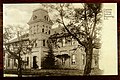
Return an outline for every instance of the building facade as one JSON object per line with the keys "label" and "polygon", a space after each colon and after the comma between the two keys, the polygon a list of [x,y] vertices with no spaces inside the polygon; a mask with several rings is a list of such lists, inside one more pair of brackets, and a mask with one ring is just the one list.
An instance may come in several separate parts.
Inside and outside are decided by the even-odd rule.
{"label": "building facade", "polygon": [[[33,69],[31,68],[38,69],[42,69],[42,64],[41,64],[44,59],[44,58],[48,53],[47,54],[48,49],[47,45],[47,41],[50,36],[57,33],[62,33],[61,26],[58,27],[53,29],[52,28],[53,23],[52,22],[47,11],[43,9],[37,9],[35,10],[34,10],[31,18],[28,23],[29,27],[29,38],[27,35],[26,39],[28,40],[24,40],[25,44],[28,44],[26,43],[32,40],[35,40],[35,42],[31,51],[27,54],[22,55],[22,59],[26,61],[25,65],[24,63],[23,66],[24,68],[29,69]],[[62,43],[60,42],[56,43],[59,45],[59,48],[55,48],[55,46],[53,50],[56,57],[55,58],[55,65],[59,66],[59,68],[75,69],[79,69],[83,70],[85,65],[86,59],[85,60],[86,56],[85,53],[84,48],[80,47],[81,48],[77,48],[79,44],[78,45],[77,41],[71,38],[69,38],[70,40],[68,41],[67,39],[67,42],[65,37],[61,37]],[[5,69],[16,69],[17,67],[17,60],[13,58],[8,58],[9,56],[6,50],[5,59]],[[99,59],[98,57],[99,51],[98,49],[94,49],[93,53],[92,68],[99,68]],[[70,57],[66,58],[60,58],[56,56],[58,55],[67,55]],[[17,43],[17,41],[16,41],[15,41],[10,44]],[[69,37],[71,37],[70,35]]]}

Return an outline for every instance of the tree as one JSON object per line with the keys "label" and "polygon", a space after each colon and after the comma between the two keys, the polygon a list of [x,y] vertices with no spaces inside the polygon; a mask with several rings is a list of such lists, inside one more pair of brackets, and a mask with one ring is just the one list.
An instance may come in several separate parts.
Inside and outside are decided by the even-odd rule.
{"label": "tree", "polygon": [[[12,29],[14,28],[14,27],[10,25],[6,28],[2,28],[4,29],[3,37],[4,45],[3,43],[4,49],[4,50],[8,52],[8,54],[12,56],[14,58],[18,60],[18,70],[17,68],[18,72],[18,77],[22,77],[22,64],[26,63],[24,62],[26,61],[22,60],[21,54],[22,52],[22,55],[26,54],[30,52],[31,52],[33,44],[34,44],[34,41],[32,41],[26,40],[30,43],[26,44],[22,41],[26,41],[22,39],[22,35],[19,34],[22,34],[19,32],[21,31],[22,33],[23,29],[24,28],[16,27],[18,29],[16,30],[20,29],[20,31],[18,31]],[[10,41],[12,37],[13,38],[16,37],[15,39],[18,39],[14,42],[12,42]]]}
{"label": "tree", "polygon": [[55,57],[53,53],[54,53],[53,48],[51,41],[51,39],[48,39],[47,41],[48,49],[49,49],[47,53],[49,53],[44,57],[44,61],[42,62],[43,64],[42,63],[43,68],[47,69],[51,69],[55,68]]}
{"label": "tree", "polygon": [[[65,30],[65,34],[66,32],[71,36],[78,41],[79,45],[82,45],[80,46],[84,47],[86,55],[86,64],[84,70],[84,74],[82,74],[87,76],[90,75],[91,71],[92,59],[93,52],[93,48],[100,49],[101,46],[100,41],[100,35],[101,25],[100,27],[101,19],[101,10],[102,4],[98,3],[84,3],[80,4],[83,6],[80,8],[73,8],[75,7],[71,5],[73,4],[67,3],[60,3],[55,4],[43,4],[44,7],[48,7],[47,8],[52,10],[53,11],[57,11],[54,13],[58,13],[59,14],[55,14],[54,23],[55,21],[63,26]],[[53,36],[53,38],[57,38],[59,36]],[[67,34],[66,36],[68,36]]]}
{"label": "tree", "polygon": [[14,33],[12,31],[13,27],[10,25],[7,26],[9,27],[3,27],[3,43],[5,43],[9,42],[10,39],[13,38]]}

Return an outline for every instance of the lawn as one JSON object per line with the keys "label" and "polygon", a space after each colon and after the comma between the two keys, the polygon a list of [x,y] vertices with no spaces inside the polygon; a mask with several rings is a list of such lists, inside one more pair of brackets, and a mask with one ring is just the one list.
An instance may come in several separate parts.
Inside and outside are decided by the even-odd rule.
{"label": "lawn", "polygon": [[[38,69],[34,70],[23,70],[22,73],[24,75],[32,75],[35,76],[33,75],[40,76],[80,76],[84,73],[83,72],[82,70],[71,70],[57,69]],[[17,70],[4,70],[4,73],[7,74],[17,74]],[[101,73],[101,71],[95,70],[96,71],[92,71],[92,75],[100,75]]]}

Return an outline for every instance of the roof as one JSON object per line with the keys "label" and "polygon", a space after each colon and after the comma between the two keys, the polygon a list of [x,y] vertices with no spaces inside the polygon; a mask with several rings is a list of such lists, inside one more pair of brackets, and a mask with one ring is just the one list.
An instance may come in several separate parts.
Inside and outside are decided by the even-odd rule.
{"label": "roof", "polygon": [[27,34],[24,34],[21,36],[20,37],[21,40],[18,40],[18,38],[16,38],[12,40],[5,44],[15,43],[16,42],[22,41],[29,40],[29,33],[25,33]]}
{"label": "roof", "polygon": [[33,12],[35,11],[42,10],[46,12],[48,12],[48,11],[42,8],[37,8],[39,9],[35,9]]}
{"label": "roof", "polygon": [[[30,19],[28,23],[26,24],[30,24],[29,25],[36,22],[45,22],[49,24],[53,25],[53,23],[50,18],[48,12],[44,9],[39,8],[39,9],[34,10]],[[44,19],[46,18],[43,17],[48,16],[49,21],[48,19],[48,21]]]}

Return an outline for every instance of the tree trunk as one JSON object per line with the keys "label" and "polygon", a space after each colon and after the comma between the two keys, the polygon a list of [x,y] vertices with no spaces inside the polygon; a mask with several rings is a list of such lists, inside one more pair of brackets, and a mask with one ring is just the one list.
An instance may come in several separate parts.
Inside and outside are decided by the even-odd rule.
{"label": "tree trunk", "polygon": [[18,65],[18,77],[22,77],[22,71],[21,67],[22,65],[20,56],[20,52],[19,54]]}
{"label": "tree trunk", "polygon": [[84,70],[84,74],[82,75],[89,76],[91,72],[92,60],[93,49],[92,46],[92,40],[90,40],[90,41],[86,48],[85,47],[86,57],[86,64]]}

